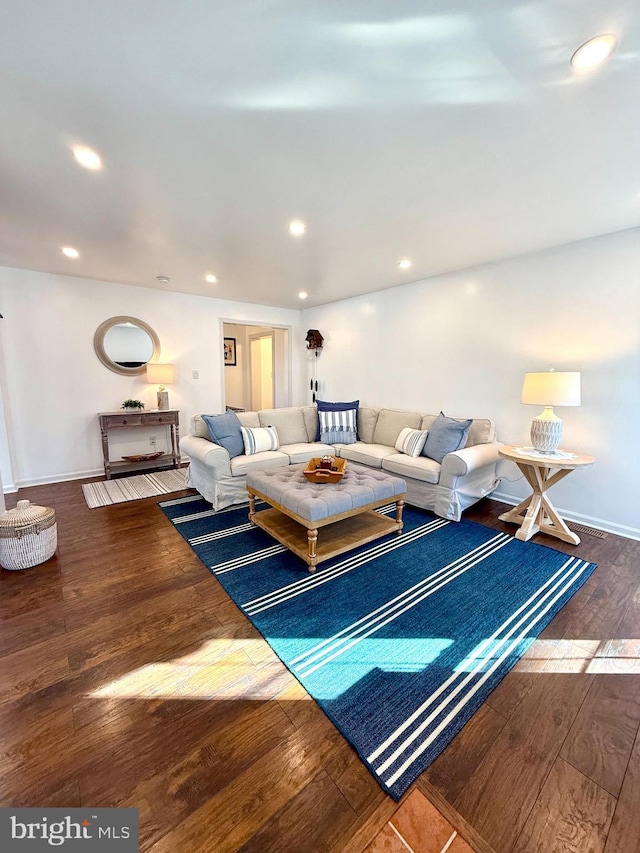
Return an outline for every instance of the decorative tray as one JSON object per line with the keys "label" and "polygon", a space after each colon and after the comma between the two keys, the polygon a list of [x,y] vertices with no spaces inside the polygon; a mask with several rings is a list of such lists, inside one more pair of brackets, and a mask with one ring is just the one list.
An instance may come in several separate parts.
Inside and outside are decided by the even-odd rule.
{"label": "decorative tray", "polygon": [[122,459],[130,462],[147,461],[153,460],[158,458],[163,455],[164,455],[164,451],[158,451],[153,453],[132,455],[123,456]]}
{"label": "decorative tray", "polygon": [[334,457],[331,458],[331,468],[320,468],[322,459],[318,457],[311,459],[303,471],[304,476],[311,482],[318,483],[335,483],[339,482],[345,472],[347,460]]}

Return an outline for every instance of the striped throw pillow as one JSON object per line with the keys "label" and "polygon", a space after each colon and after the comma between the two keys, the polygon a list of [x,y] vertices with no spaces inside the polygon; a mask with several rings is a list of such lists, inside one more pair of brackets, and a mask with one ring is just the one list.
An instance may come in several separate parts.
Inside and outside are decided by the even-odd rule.
{"label": "striped throw pillow", "polygon": [[414,457],[420,456],[425,444],[429,430],[419,430],[408,428],[403,428],[400,432],[396,441],[395,446],[396,450],[404,454]]}
{"label": "striped throw pillow", "polygon": [[350,444],[355,443],[357,439],[356,420],[356,409],[347,409],[338,411],[318,411],[320,435],[320,441],[329,444]]}
{"label": "striped throw pillow", "polygon": [[268,451],[278,450],[279,446],[279,441],[276,427],[268,426],[269,427],[251,428],[240,427],[244,445],[245,455],[253,455],[261,452]]}

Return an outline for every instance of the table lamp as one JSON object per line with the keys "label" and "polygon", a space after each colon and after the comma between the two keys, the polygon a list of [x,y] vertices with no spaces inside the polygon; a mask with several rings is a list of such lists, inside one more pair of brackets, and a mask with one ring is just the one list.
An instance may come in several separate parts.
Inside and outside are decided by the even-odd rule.
{"label": "table lamp", "polygon": [[157,406],[159,410],[169,410],[169,403],[168,392],[165,388],[166,385],[175,383],[175,376],[176,372],[174,364],[146,363],[147,382],[150,384],[156,384],[160,386],[157,392]]}
{"label": "table lamp", "polygon": [[553,412],[553,406],[577,406],[581,405],[580,372],[557,372],[553,369],[547,372],[526,373],[523,385],[521,402],[525,404],[543,405],[544,410],[532,420],[530,436],[533,448],[540,452],[552,454],[556,452],[562,438],[562,420]]}

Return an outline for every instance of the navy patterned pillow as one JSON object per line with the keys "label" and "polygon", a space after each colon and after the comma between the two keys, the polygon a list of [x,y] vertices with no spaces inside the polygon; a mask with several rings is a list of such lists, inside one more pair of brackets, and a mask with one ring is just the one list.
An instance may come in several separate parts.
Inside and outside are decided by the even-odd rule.
{"label": "navy patterned pillow", "polygon": [[[354,419],[357,425],[357,412],[359,405],[359,399],[351,402],[329,402],[318,400],[317,402],[318,418],[318,424],[315,441],[320,441],[321,432],[320,415],[321,412],[339,412],[349,410],[353,410],[355,413]],[[357,435],[353,440],[353,441],[357,441]],[[341,443],[354,443],[342,441]]]}

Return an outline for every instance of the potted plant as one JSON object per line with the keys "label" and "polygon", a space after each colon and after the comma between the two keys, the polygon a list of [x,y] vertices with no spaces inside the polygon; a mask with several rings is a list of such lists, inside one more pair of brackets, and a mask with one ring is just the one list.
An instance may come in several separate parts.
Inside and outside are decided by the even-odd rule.
{"label": "potted plant", "polygon": [[145,404],[139,400],[131,399],[127,399],[122,403],[121,408],[127,411],[140,411],[145,408]]}

